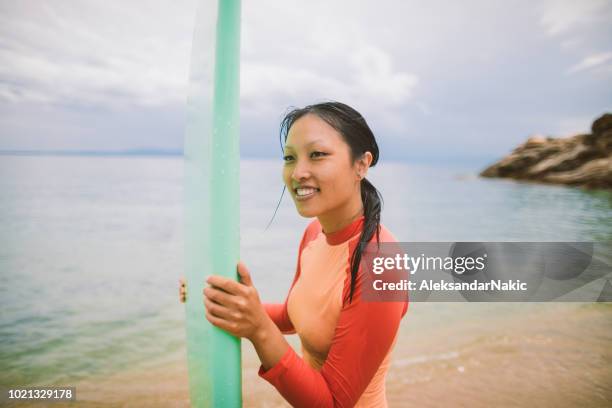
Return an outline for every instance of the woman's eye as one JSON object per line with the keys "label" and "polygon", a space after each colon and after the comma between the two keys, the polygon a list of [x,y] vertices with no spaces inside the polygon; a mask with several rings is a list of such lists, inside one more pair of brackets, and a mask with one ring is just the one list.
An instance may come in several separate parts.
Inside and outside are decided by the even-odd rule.
{"label": "woman's eye", "polygon": [[283,158],[284,161],[287,162],[293,160],[293,156],[291,155],[285,155]]}
{"label": "woman's eye", "polygon": [[311,154],[312,159],[313,158],[322,157],[327,155],[328,154],[323,152],[317,151],[313,152]]}

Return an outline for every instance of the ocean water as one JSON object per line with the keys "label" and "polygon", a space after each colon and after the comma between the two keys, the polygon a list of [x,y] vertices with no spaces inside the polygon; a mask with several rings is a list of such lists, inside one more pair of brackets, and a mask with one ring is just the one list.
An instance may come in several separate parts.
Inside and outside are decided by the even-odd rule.
{"label": "ocean water", "polygon": [[[183,270],[183,163],[181,157],[0,156],[0,386],[71,384],[128,370],[142,370],[184,360],[185,342],[182,305],[178,304],[177,281]],[[384,196],[383,223],[402,241],[612,241],[612,196],[611,192],[477,178],[478,169],[467,166],[424,166],[389,162],[371,170],[370,178]],[[396,385],[406,381],[421,382],[441,365],[472,356],[459,365],[464,370],[474,358],[473,350],[482,342],[485,346],[505,344],[494,328],[503,317],[519,328],[542,326],[551,334],[568,324],[549,317],[563,315],[590,333],[589,348],[596,356],[585,355],[576,361],[596,370],[609,366],[610,355],[593,352],[608,347],[612,338],[612,310],[604,305],[572,304],[466,304],[460,305],[412,304],[408,321],[403,323],[395,367]],[[293,276],[299,239],[309,220],[301,218],[286,195],[272,224],[266,229],[282,191],[279,160],[244,160],[241,165],[241,256],[250,269],[263,301],[283,301]],[[455,340],[451,348],[443,342],[450,329]],[[250,355],[247,367],[257,365]],[[589,382],[601,392],[598,380]],[[565,327],[571,333],[577,326]]]}

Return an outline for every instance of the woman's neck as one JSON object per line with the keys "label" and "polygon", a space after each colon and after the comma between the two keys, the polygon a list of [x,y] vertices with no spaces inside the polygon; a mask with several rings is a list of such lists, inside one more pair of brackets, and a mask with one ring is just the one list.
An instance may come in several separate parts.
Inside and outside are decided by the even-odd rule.
{"label": "woman's neck", "polygon": [[328,234],[336,232],[344,228],[349,225],[361,216],[363,215],[363,205],[359,193],[359,201],[354,200],[350,203],[347,203],[347,206],[332,213],[323,214],[317,217],[325,233]]}

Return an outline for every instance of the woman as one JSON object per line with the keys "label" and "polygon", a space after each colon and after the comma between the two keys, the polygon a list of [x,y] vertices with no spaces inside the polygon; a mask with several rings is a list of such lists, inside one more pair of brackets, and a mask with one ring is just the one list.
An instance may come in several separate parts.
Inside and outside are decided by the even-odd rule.
{"label": "woman", "polygon": [[[262,304],[245,265],[238,263],[239,283],[219,276],[210,276],[203,292],[207,318],[211,323],[235,336],[247,338],[252,342],[261,361],[259,375],[271,383],[293,406],[316,407],[386,407],[385,378],[400,321],[407,309],[407,302],[365,302],[360,299],[364,274],[359,267],[363,248],[369,242],[396,242],[390,232],[380,224],[381,200],[378,191],[365,177],[369,168],[377,163],[379,151],[373,134],[363,117],[351,107],[337,102],[327,102],[296,109],[287,114],[281,125],[281,138],[285,141],[283,180],[295,203],[298,212],[305,217],[317,217],[307,227],[300,243],[296,274],[284,304]],[[283,334],[297,333],[301,339],[303,359],[299,357],[286,341]],[[184,282],[180,294],[185,297]]]}

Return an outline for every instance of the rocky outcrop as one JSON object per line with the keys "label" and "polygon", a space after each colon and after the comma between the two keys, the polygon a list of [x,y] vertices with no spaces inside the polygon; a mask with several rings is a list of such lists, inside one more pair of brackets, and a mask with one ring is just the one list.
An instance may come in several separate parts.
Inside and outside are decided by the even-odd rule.
{"label": "rocky outcrop", "polygon": [[480,173],[484,177],[497,177],[580,186],[591,188],[599,188],[612,189],[612,114],[607,113],[593,121],[591,134],[581,134],[565,138],[555,138],[539,136],[533,136],[516,148],[510,154]]}

